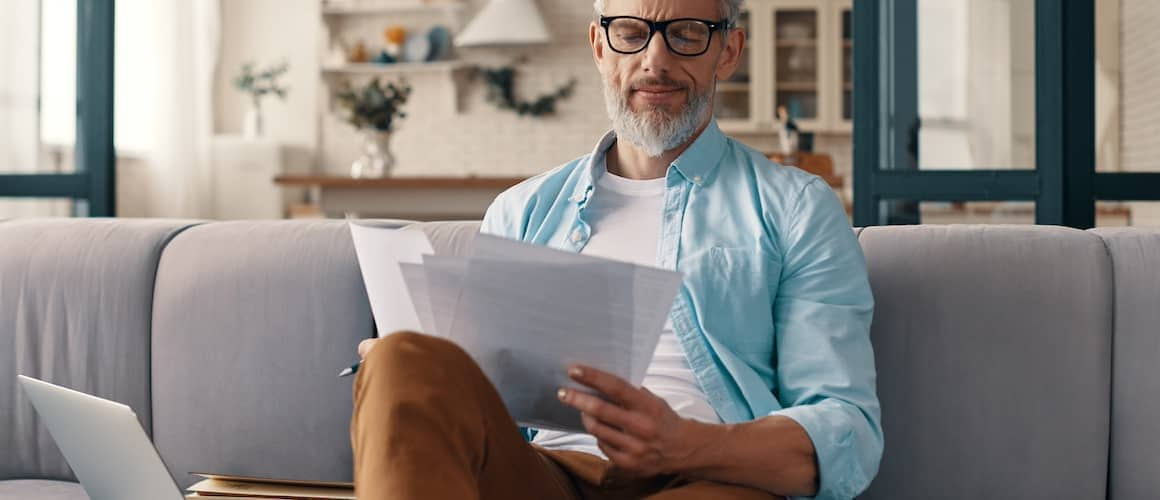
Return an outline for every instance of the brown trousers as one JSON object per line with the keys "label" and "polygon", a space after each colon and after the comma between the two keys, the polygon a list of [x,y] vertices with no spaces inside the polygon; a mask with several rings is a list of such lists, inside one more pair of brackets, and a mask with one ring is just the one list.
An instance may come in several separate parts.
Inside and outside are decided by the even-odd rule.
{"label": "brown trousers", "polygon": [[769,500],[776,497],[751,488],[706,481],[692,481],[673,476],[646,478],[625,477],[606,460],[580,452],[546,450],[527,443],[507,412],[498,393],[472,359],[454,343],[429,336],[403,332],[384,337],[368,355],[358,373],[354,389],[355,408],[351,426],[356,492],[359,499],[512,499],[559,500],[645,498],[659,500],[712,499]]}

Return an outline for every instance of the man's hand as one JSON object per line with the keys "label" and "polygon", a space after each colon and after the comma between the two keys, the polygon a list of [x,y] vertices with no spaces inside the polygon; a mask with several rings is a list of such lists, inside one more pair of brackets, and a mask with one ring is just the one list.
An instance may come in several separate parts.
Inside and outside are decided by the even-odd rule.
{"label": "man's hand", "polygon": [[662,399],[644,388],[638,388],[611,374],[585,366],[574,366],[568,371],[571,379],[598,392],[602,397],[567,388],[560,389],[558,396],[562,402],[581,411],[583,425],[598,441],[598,446],[618,468],[634,475],[647,476],[678,472],[690,457],[705,443],[705,431],[709,426],[682,418]]}
{"label": "man's hand", "polygon": [[373,347],[378,340],[379,339],[370,338],[364,340],[359,343],[357,349],[360,361],[365,359],[366,356]]}

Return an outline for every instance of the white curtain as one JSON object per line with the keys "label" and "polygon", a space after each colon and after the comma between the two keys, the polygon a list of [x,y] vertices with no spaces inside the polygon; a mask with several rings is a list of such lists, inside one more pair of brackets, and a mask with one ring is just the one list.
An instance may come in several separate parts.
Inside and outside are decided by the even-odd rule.
{"label": "white curtain", "polygon": [[213,184],[210,148],[213,129],[213,83],[219,55],[220,31],[220,0],[117,0],[117,127],[121,215],[175,218],[207,218],[212,216]]}

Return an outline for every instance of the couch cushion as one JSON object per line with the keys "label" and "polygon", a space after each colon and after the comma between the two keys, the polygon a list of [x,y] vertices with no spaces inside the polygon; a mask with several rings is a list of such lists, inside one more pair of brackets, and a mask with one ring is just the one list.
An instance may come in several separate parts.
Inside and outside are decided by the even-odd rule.
{"label": "couch cushion", "polygon": [[88,500],[89,496],[85,492],[82,486],[78,483],[40,480],[12,480],[8,481],[0,481],[0,499],[25,500]]}
{"label": "couch cushion", "polygon": [[1111,358],[1112,286],[1111,262],[1099,237],[1081,231],[1049,227],[919,227],[867,228],[861,235],[877,305],[872,331],[885,436],[885,450],[879,474],[864,499],[1103,498],[1106,487]]}
{"label": "couch cushion", "polygon": [[463,256],[469,253],[475,237],[479,233],[480,222],[428,222],[413,224],[411,228],[422,230],[428,237],[437,255],[456,255]]}
{"label": "couch cushion", "polygon": [[150,318],[154,279],[160,254],[167,241],[192,223],[179,221],[46,219],[42,220],[16,220],[0,223],[0,451],[0,479],[15,478],[73,479],[71,473],[45,428],[38,423],[34,410],[17,387],[16,374],[30,375],[132,406],[148,432],[151,419],[149,374]]}
{"label": "couch cushion", "polygon": [[172,241],[160,260],[154,311],[153,388],[155,443],[180,486],[186,487],[194,481],[189,472],[213,472],[294,479],[351,481],[352,461],[348,430],[352,407],[351,378],[338,379],[337,373],[356,359],[356,343],[373,335],[372,318],[347,226],[343,221],[279,222],[222,222],[193,228]]}
{"label": "couch cushion", "polygon": [[1111,256],[1115,275],[1116,299],[1112,400],[1109,498],[1113,500],[1146,499],[1155,498],[1160,490],[1160,456],[1156,452],[1160,446],[1160,330],[1160,231],[1136,229],[1102,229],[1094,232],[1104,239]]}

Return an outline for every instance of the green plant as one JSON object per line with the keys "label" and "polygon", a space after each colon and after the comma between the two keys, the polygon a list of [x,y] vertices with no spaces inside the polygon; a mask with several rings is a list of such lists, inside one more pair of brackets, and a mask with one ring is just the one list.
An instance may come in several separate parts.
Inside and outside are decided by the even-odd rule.
{"label": "green plant", "polygon": [[259,106],[262,98],[270,93],[284,100],[289,89],[277,81],[288,72],[289,66],[286,62],[256,71],[254,63],[249,62],[242,65],[241,73],[233,79],[234,87],[249,95],[255,107]]}
{"label": "green plant", "polygon": [[389,82],[384,86],[379,78],[375,78],[366,85],[357,89],[352,87],[349,82],[344,83],[342,88],[335,96],[337,102],[344,111],[343,120],[359,129],[370,128],[379,131],[388,132],[393,130],[396,120],[407,117],[401,108],[407,101],[412,89],[405,81]]}

